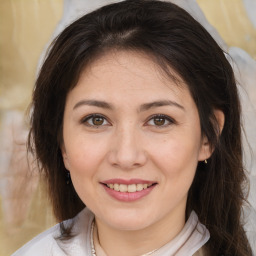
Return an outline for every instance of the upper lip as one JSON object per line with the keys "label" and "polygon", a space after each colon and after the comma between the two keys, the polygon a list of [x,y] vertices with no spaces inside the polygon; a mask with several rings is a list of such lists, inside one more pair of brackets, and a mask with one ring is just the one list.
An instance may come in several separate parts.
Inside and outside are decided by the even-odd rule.
{"label": "upper lip", "polygon": [[157,182],[155,181],[139,179],[128,179],[130,180],[124,179],[107,179],[109,180],[105,180],[100,183],[107,184],[124,184],[128,185],[135,184],[153,184]]}

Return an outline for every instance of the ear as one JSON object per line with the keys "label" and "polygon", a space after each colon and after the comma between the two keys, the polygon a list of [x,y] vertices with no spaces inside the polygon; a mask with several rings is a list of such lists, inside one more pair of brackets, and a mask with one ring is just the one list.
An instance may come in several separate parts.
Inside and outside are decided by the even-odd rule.
{"label": "ear", "polygon": [[[206,160],[211,157],[212,154],[214,150],[214,148],[212,148],[209,142],[207,137],[204,135],[202,139],[201,147],[198,158],[198,161],[202,161]],[[214,113],[217,122],[219,133],[219,137],[223,129],[225,121],[225,116],[223,112],[220,110],[216,109],[215,108]]]}
{"label": "ear", "polygon": [[204,134],[201,142],[201,146],[198,157],[198,161],[202,161],[206,160],[211,157],[212,152],[213,152],[207,137]]}
{"label": "ear", "polygon": [[66,150],[64,145],[62,145],[61,150],[63,159],[64,165],[67,170],[70,170],[69,160],[67,155]]}
{"label": "ear", "polygon": [[219,135],[220,135],[223,129],[225,121],[225,116],[223,112],[221,110],[215,109],[214,112],[215,117],[217,121],[219,129]]}

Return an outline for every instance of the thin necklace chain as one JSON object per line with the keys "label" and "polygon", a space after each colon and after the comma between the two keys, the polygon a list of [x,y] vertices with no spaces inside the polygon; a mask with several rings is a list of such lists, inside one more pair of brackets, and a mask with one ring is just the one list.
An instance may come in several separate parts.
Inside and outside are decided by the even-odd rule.
{"label": "thin necklace chain", "polygon": [[95,221],[93,221],[91,226],[91,230],[90,235],[91,235],[90,239],[91,249],[92,256],[97,256],[96,253],[94,245],[93,236],[94,231]]}
{"label": "thin necklace chain", "polygon": [[[91,230],[90,235],[91,235],[90,239],[91,237],[90,241],[91,245],[91,250],[92,256],[97,256],[96,251],[94,245],[93,235],[94,233],[95,222],[94,220],[91,226]],[[142,256],[146,256],[151,255],[156,251],[159,249],[155,249],[145,254],[141,255]]]}

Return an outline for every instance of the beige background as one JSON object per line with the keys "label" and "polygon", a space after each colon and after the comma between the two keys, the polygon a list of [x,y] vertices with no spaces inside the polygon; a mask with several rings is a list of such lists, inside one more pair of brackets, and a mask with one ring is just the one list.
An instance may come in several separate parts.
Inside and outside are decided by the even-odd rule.
{"label": "beige background", "polygon": [[[62,0],[0,0],[0,110],[0,132],[3,127],[4,119],[10,111],[17,110],[23,113],[27,108],[30,101],[32,89],[34,83],[38,59],[61,17],[63,8],[63,4]],[[37,177],[32,175],[28,177],[19,175],[8,185],[16,187],[14,196],[4,196],[0,194],[1,211],[0,216],[0,256],[4,256],[9,255],[19,247],[38,233],[55,223],[42,186],[38,184]],[[256,60],[256,31],[247,16],[242,0],[197,0],[210,23],[216,28],[222,37],[229,46],[236,46],[244,49]],[[2,167],[0,161],[0,181],[9,180],[16,174],[6,170],[1,170]],[[6,198],[11,200],[14,204],[12,216],[6,216],[4,205]],[[28,185],[28,180],[34,184],[34,186]],[[23,202],[20,198],[24,199],[25,203]]]}

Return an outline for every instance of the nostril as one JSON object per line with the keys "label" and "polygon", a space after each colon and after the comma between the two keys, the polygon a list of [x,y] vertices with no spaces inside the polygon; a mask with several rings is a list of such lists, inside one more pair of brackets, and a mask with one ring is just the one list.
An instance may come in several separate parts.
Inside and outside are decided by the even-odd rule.
{"label": "nostril", "polygon": [[111,165],[115,167],[118,167],[122,169],[131,169],[138,168],[144,165],[147,161],[147,156],[144,150],[137,148],[125,147],[121,147],[121,148],[110,151],[109,152],[108,159]]}

